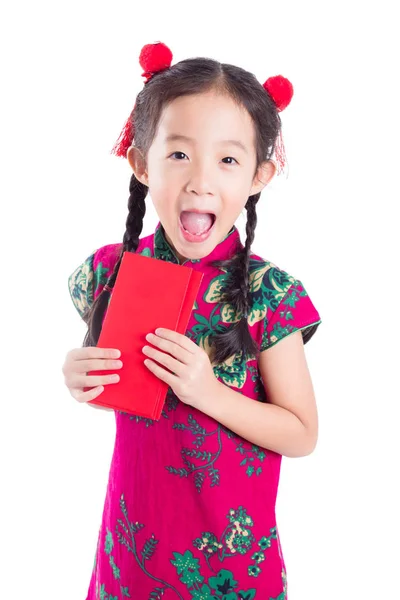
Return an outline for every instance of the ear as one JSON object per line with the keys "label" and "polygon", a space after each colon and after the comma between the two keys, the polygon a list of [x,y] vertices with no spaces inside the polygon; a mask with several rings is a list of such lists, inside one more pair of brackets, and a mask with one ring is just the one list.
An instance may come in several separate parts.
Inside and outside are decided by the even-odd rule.
{"label": "ear", "polygon": [[127,153],[127,158],[130,165],[137,179],[142,183],[147,186],[149,185],[148,175],[146,162],[141,152],[138,148],[134,146],[129,146]]}
{"label": "ear", "polygon": [[269,182],[273,178],[275,174],[277,169],[276,164],[273,160],[269,160],[263,162],[258,168],[255,177],[254,176],[252,187],[250,191],[249,196],[253,195],[261,191]]}

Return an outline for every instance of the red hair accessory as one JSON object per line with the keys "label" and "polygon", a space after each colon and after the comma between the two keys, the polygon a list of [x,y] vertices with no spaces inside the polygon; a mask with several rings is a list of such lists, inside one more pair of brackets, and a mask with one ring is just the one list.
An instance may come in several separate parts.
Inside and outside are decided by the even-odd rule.
{"label": "red hair accessory", "polygon": [[139,58],[139,62],[144,71],[145,72],[141,75],[146,78],[145,84],[147,83],[155,73],[166,69],[171,66],[173,56],[171,50],[166,45],[161,42],[158,42],[154,44],[147,44],[142,49]]}
{"label": "red hair accessory", "polygon": [[[280,112],[286,108],[291,101],[293,94],[293,86],[289,80],[281,75],[279,75],[270,77],[264,82],[263,87],[269,94],[273,100],[277,108],[277,111]],[[279,136],[276,144],[275,151],[276,158],[279,166],[278,176],[282,171],[286,163],[284,146],[282,136],[282,131],[280,128]]]}
{"label": "red hair accessory", "polygon": [[[139,62],[144,71],[141,76],[145,78],[145,85],[150,80],[155,73],[166,69],[171,66],[173,56],[171,51],[163,42],[158,42],[143,46],[139,58]],[[280,112],[288,106],[293,96],[293,87],[290,81],[281,75],[267,78],[263,86],[275,103],[278,112]],[[132,144],[134,137],[134,126],[132,119],[133,109],[125,123],[119,137],[110,153],[126,158],[128,149]],[[280,129],[279,135],[275,149],[276,156],[280,169],[283,169],[285,162],[285,154],[281,131]]]}
{"label": "red hair accessory", "polygon": [[[157,42],[153,44],[148,44],[143,47],[140,53],[139,60],[140,65],[144,70],[141,76],[145,78],[145,85],[149,81],[156,72],[164,70],[171,66],[173,56],[171,51],[166,45],[161,42]],[[127,157],[127,152],[132,143],[134,136],[134,127],[132,121],[132,117],[133,109],[123,127],[118,139],[114,145],[111,153],[121,157]]]}

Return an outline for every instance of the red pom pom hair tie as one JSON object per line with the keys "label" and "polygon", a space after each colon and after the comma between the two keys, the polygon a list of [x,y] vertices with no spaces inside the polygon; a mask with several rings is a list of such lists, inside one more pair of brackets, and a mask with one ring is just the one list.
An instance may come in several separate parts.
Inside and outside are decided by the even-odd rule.
{"label": "red pom pom hair tie", "polygon": [[[144,71],[141,76],[145,78],[145,86],[155,73],[166,69],[171,66],[173,56],[171,51],[163,42],[158,42],[143,46],[139,58],[139,62]],[[293,87],[290,81],[281,75],[269,77],[264,83],[263,86],[274,102],[279,113],[283,110],[290,104],[293,94]],[[125,123],[111,153],[117,156],[126,158],[128,149],[132,144],[134,137],[134,126],[132,117],[135,106]],[[275,153],[278,164],[278,176],[282,171],[286,163],[284,146],[282,136],[282,131],[280,130],[275,149]]]}
{"label": "red pom pom hair tie", "polygon": [[[156,72],[164,70],[171,66],[173,56],[171,51],[166,45],[161,42],[156,43],[143,46],[139,58],[139,63],[144,71],[141,76],[145,78],[144,86],[149,81]],[[132,117],[135,106],[126,121],[118,138],[111,152],[113,154],[120,157],[127,158],[127,151],[132,144],[134,137],[134,127],[132,121]]]}
{"label": "red pom pom hair tie", "polygon": [[139,62],[144,71],[145,72],[141,75],[146,78],[145,84],[147,83],[155,73],[166,69],[171,66],[173,56],[171,50],[166,45],[161,42],[158,42],[154,44],[147,44],[142,49],[139,58]]}
{"label": "red pom pom hair tie", "polygon": [[[283,111],[290,103],[293,96],[293,86],[289,80],[281,75],[269,77],[264,83],[263,86],[272,98],[279,112]],[[280,130],[275,149],[275,155],[279,166],[278,171],[278,176],[283,170],[286,162],[284,146],[282,136],[282,128]]]}

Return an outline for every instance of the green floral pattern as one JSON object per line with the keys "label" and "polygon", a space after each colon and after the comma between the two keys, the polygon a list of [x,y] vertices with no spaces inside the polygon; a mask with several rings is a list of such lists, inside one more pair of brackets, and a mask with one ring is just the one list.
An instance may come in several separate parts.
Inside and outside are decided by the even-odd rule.
{"label": "green floral pattern", "polygon": [[82,318],[93,302],[95,291],[99,290],[100,286],[104,286],[107,280],[107,274],[110,270],[108,266],[104,267],[102,262],[98,262],[94,268],[95,251],[79,266],[75,270],[68,279],[69,292],[72,300],[77,310]]}
{"label": "green floral pattern", "polygon": [[[217,599],[222,600],[251,600],[257,597],[257,586],[241,589],[238,581],[235,577],[235,558],[245,557],[249,577],[257,579],[262,572],[268,553],[274,544],[279,544],[276,527],[270,528],[269,534],[256,538],[251,530],[255,523],[244,507],[240,506],[236,509],[231,508],[226,516],[227,523],[223,531],[218,536],[215,532],[204,531],[192,541],[193,550],[188,548],[181,552],[173,550],[168,560],[175,568],[178,580],[184,585],[191,598],[199,600]],[[124,496],[122,493],[119,503],[121,515],[115,524],[114,534],[106,527],[103,551],[109,565],[111,574],[118,586],[120,597],[134,598],[128,587],[121,579],[121,571],[113,554],[115,543],[114,539],[130,553],[137,566],[154,585],[148,598],[155,600],[162,597],[167,589],[171,590],[178,599],[186,598],[173,583],[154,575],[151,568],[151,560],[158,551],[158,540],[153,533],[149,536],[142,537],[141,533],[146,527],[144,523],[130,521]],[[119,596],[114,596],[106,592],[106,584],[98,582],[95,595],[102,600],[118,600]],[[286,575],[284,567],[281,572],[282,592],[272,600],[286,600]],[[223,564],[229,559],[233,559],[229,569]]]}
{"label": "green floral pattern", "polygon": [[[287,600],[286,571],[275,520],[275,500],[279,478],[281,456],[246,440],[205,414],[184,404],[169,388],[159,422],[116,410],[116,440],[106,499],[87,600],[121,600],[125,597],[137,600],[180,599],[217,600]],[[204,276],[185,335],[206,351],[217,379],[237,392],[260,402],[267,402],[266,392],[255,356],[234,355],[218,365],[213,362],[212,335],[217,331],[224,331],[241,318],[230,304],[223,301],[222,292],[228,272],[212,267],[211,261],[227,259],[240,241],[238,231],[234,226],[209,257],[181,263],[202,271]],[[301,282],[269,261],[251,253],[249,264],[250,301],[248,327],[262,352],[295,331],[301,330],[305,340],[310,338],[320,320]],[[109,244],[92,253],[69,277],[69,291],[78,313],[83,317],[111,275],[122,244]],[[143,256],[179,263],[159,224],[154,234],[140,240],[137,252]]]}

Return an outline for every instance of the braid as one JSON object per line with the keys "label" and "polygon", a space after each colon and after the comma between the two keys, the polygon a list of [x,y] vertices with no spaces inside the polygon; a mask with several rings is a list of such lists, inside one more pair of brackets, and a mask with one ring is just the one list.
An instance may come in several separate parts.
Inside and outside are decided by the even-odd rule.
{"label": "braid", "polygon": [[248,204],[247,210],[246,233],[246,239],[243,253],[242,254],[242,278],[239,284],[241,288],[244,306],[244,314],[242,318],[247,318],[250,305],[249,282],[249,261],[251,246],[254,240],[255,229],[257,222],[257,217],[255,207],[256,202],[250,200]]}
{"label": "braid", "polygon": [[[108,279],[106,285],[113,289],[117,277],[124,252],[135,252],[139,244],[139,237],[143,228],[143,221],[146,211],[146,207],[145,198],[148,192],[148,187],[140,182],[132,172],[129,188],[130,194],[128,201],[128,215],[126,221],[126,230],[123,237],[123,241],[118,259],[112,273]],[[105,313],[108,306],[110,292],[103,288],[84,317],[85,322],[88,324],[88,330],[84,339],[83,346],[96,346],[99,338]]]}
{"label": "braid", "polygon": [[123,239],[124,250],[131,252],[135,252],[139,243],[139,237],[143,228],[143,222],[146,211],[146,205],[145,200],[149,188],[140,182],[133,173],[131,177],[129,188],[130,195],[128,201],[128,216],[126,222],[126,230]]}
{"label": "braid", "polygon": [[235,315],[239,317],[237,322],[227,329],[221,326],[217,326],[216,332],[210,335],[210,345],[214,346],[215,353],[212,361],[219,364],[236,353],[242,352],[244,358],[246,354],[259,356],[259,349],[250,333],[247,320],[250,309],[251,301],[249,285],[249,262],[251,247],[257,222],[256,208],[261,192],[249,197],[246,207],[247,212],[246,233],[246,240],[244,248],[239,251],[230,259],[222,261],[214,261],[213,266],[221,268],[227,272],[227,277],[222,292],[222,301],[230,304],[234,307]]}

